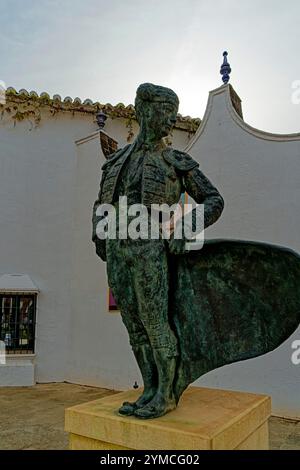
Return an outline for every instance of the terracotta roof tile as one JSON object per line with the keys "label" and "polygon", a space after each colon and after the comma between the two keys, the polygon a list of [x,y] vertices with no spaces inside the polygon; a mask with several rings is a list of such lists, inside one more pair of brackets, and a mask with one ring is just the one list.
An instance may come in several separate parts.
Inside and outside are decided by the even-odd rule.
{"label": "terracotta roof tile", "polygon": [[[25,101],[34,101],[35,103],[39,102],[40,107],[54,107],[56,111],[63,111],[82,112],[92,114],[96,114],[100,109],[111,118],[125,118],[136,119],[134,106],[130,104],[126,106],[124,103],[118,103],[116,106],[109,103],[103,104],[98,102],[94,102],[90,99],[85,99],[83,102],[78,96],[73,100],[70,96],[66,96],[63,100],[60,95],[56,94],[51,98],[49,94],[43,91],[39,96],[34,90],[29,92],[24,89],[17,91],[12,87],[6,88],[6,100],[17,103],[22,103]],[[178,113],[175,127],[189,132],[194,133],[198,127],[201,121],[199,118],[193,118],[189,116],[183,116]]]}

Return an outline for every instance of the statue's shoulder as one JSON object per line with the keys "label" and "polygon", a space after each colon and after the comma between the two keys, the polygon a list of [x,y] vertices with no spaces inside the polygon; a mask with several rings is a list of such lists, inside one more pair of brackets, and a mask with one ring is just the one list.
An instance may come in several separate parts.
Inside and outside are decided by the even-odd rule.
{"label": "statue's shoulder", "polygon": [[124,147],[120,149],[117,150],[108,156],[106,161],[102,166],[102,170],[104,170],[108,167],[115,163],[131,146],[131,144],[129,144]]}
{"label": "statue's shoulder", "polygon": [[167,149],[166,149],[163,154],[165,160],[172,165],[177,169],[181,171],[190,171],[190,170],[199,166],[198,162],[197,162],[188,154],[184,152],[174,149],[171,147]]}

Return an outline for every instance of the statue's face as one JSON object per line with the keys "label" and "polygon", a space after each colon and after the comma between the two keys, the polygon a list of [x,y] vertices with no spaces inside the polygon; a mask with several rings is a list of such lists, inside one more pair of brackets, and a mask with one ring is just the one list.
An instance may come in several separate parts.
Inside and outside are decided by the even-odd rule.
{"label": "statue's face", "polygon": [[148,131],[152,133],[155,138],[160,139],[167,136],[176,123],[176,119],[178,110],[178,106],[172,103],[168,102],[153,102],[149,104],[146,114],[144,115]]}

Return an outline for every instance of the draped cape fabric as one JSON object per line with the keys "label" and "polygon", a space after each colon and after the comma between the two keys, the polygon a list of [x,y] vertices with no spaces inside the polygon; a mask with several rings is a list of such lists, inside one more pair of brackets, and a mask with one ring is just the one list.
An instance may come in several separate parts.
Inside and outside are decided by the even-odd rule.
{"label": "draped cape fabric", "polygon": [[202,249],[180,256],[171,256],[170,310],[170,321],[177,336],[180,352],[174,389],[177,400],[188,385],[206,372],[227,364],[259,356],[273,350],[281,344],[295,331],[300,321],[300,256],[288,249],[262,243],[228,240],[212,240],[206,242]]}

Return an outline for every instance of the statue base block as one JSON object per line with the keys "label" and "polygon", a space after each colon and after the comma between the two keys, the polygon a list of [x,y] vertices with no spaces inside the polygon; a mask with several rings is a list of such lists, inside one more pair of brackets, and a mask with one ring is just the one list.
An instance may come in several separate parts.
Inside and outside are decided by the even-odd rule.
{"label": "statue base block", "polygon": [[65,430],[70,433],[70,449],[77,450],[125,450],[131,449],[154,450],[209,450],[218,449],[229,450],[238,449],[243,450],[268,449],[268,419],[271,413],[271,399],[267,396],[248,393],[205,388],[190,387],[183,395],[176,410],[169,413],[162,417],[150,420],[143,420],[133,417],[125,417],[118,415],[118,409],[124,401],[135,401],[142,390],[127,391],[66,409],[65,418]]}

